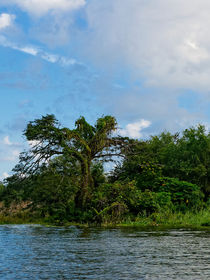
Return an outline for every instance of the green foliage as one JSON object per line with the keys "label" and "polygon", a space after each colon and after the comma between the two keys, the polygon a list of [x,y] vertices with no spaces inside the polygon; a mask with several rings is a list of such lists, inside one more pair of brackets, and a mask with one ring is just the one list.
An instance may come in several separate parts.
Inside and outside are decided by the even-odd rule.
{"label": "green foliage", "polygon": [[40,174],[37,174],[33,181],[34,185],[31,194],[31,198],[34,203],[36,207],[40,212],[41,216],[45,217],[49,216],[52,219],[56,221],[61,221],[71,219],[74,217],[75,205],[75,200],[79,187],[80,181],[79,177],[80,171],[73,158],[71,161],[66,161],[64,157],[58,157],[50,162],[49,166],[44,169]]}
{"label": "green foliage", "polygon": [[143,161],[139,166],[139,173],[136,178],[138,187],[142,190],[151,189],[149,190],[154,191],[155,189],[155,184],[156,178],[160,177],[162,174],[162,169],[161,167],[157,162],[153,161],[146,161],[148,162]]}
{"label": "green foliage", "polygon": [[159,207],[157,199],[157,194],[148,190],[144,190],[146,191],[140,193],[138,205],[139,213],[143,214],[147,216],[157,211]]}
{"label": "green foliage", "polygon": [[138,209],[138,213],[142,215],[147,216],[151,215],[153,213],[170,210],[172,210],[173,206],[171,199],[171,194],[166,192],[153,192],[149,190],[145,190],[145,191],[139,193],[138,201],[136,205],[137,209]]}
{"label": "green foliage", "polygon": [[179,178],[179,180],[187,181],[200,186],[205,193],[207,198],[210,192],[210,134],[207,134],[204,126],[198,125],[196,128],[194,127],[185,130],[181,136],[177,134],[173,136],[167,133],[161,134],[158,138],[158,136],[152,138],[150,143],[153,150],[159,163],[163,165],[163,175],[169,177]]}
{"label": "green foliage", "polygon": [[136,207],[138,200],[138,195],[139,191],[136,187],[135,182],[121,183],[123,182],[117,182],[113,183],[105,183],[98,186],[93,195],[93,198],[91,202],[91,206],[94,211],[94,217],[93,217],[96,222],[114,221],[114,222],[118,221],[124,217],[129,211],[134,212],[136,211]]}
{"label": "green foliage", "polygon": [[137,188],[135,181],[129,182],[128,183],[124,182],[118,182],[118,181],[112,184],[102,184],[95,194],[92,206],[98,211],[96,212],[101,214],[106,214],[108,209],[112,208],[113,203],[118,203],[125,206],[125,209],[132,215],[143,214],[147,216],[162,209],[167,209],[172,207],[171,194],[166,192],[160,192],[156,193],[149,190],[141,191]]}
{"label": "green foliage", "polygon": [[158,191],[161,192],[166,192],[171,194],[171,200],[172,202],[175,206],[177,210],[181,210],[183,211],[189,209],[196,209],[196,210],[201,208],[203,204],[202,202],[204,196],[200,189],[197,185],[183,181],[179,181],[179,180],[175,178],[161,177],[163,178],[159,178],[159,187]]}
{"label": "green foliage", "polygon": [[127,182],[129,183],[122,182],[118,182],[118,181],[114,183],[107,183],[100,185],[98,189],[96,190],[95,190],[92,202],[93,207],[97,209],[97,211],[102,211],[105,207],[109,206],[113,203],[117,202],[126,204],[129,209],[135,208],[136,202],[137,204],[139,190],[136,187],[135,182]]}
{"label": "green foliage", "polygon": [[160,191],[162,192],[157,192],[156,195],[156,199],[159,206],[159,210],[162,211],[169,210],[167,209],[173,210],[174,206],[172,202],[171,193],[169,192]]}
{"label": "green foliage", "polygon": [[[35,216],[55,224],[62,224],[69,221],[102,223],[119,222],[126,220],[135,221],[140,217],[155,223],[162,221],[175,213],[179,213],[180,217],[184,217],[184,213],[193,212],[208,208],[210,189],[210,136],[201,125],[195,128],[186,129],[182,134],[172,134],[168,132],[164,132],[157,136],[153,136],[145,141],[132,140],[127,138],[113,136],[113,132],[117,126],[115,118],[111,116],[104,116],[98,119],[93,127],[82,117],[76,120],[74,129],[61,127],[54,115],[47,115],[28,124],[24,134],[28,140],[34,142],[30,150],[21,154],[20,161],[14,170],[14,175],[5,180],[5,185],[0,184],[0,200],[4,201],[4,205],[9,206],[11,202],[19,204],[27,200]],[[104,173],[103,162],[123,155],[123,159],[114,169],[109,177]]]}
{"label": "green foliage", "polygon": [[19,164],[16,167],[14,171],[25,174],[33,174],[39,170],[41,165],[47,165],[49,160],[52,160],[55,156],[62,155],[66,160],[74,158],[74,159],[80,167],[81,172],[80,181],[80,187],[78,191],[78,197],[77,201],[80,206],[84,207],[90,198],[93,185],[93,179],[91,171],[92,162],[104,158],[109,158],[113,156],[120,155],[122,147],[125,147],[126,143],[125,139],[121,137],[113,137],[113,131],[116,130],[117,123],[115,118],[111,116],[106,116],[99,118],[96,122],[95,126],[88,124],[84,117],[80,117],[75,123],[75,129],[61,128],[54,115],[47,115],[33,121],[28,124],[24,134],[28,141],[35,141],[35,145],[26,153],[22,153]]}
{"label": "green foliage", "polygon": [[33,201],[36,206],[36,210],[40,211],[40,215],[44,217],[50,216],[55,220],[59,220],[72,219],[74,214],[75,202],[75,198],[77,190],[77,186],[74,185],[71,181],[66,178],[65,177],[65,181],[61,176],[57,174],[45,173],[37,179],[34,185],[33,191],[31,195]]}
{"label": "green foliage", "polygon": [[119,165],[113,172],[112,181],[117,180],[125,180],[126,178],[130,180],[136,180],[139,188],[143,190],[147,189],[154,190],[156,178],[163,176],[173,178],[177,178],[181,181],[186,181],[198,185],[205,194],[205,199],[207,200],[210,194],[210,134],[206,133],[205,128],[201,125],[187,129],[181,134],[177,133],[173,135],[168,132],[161,133],[159,136],[152,136],[148,141],[136,141],[134,151],[134,155],[125,154],[125,159],[120,167]]}
{"label": "green foliage", "polygon": [[91,167],[91,174],[93,179],[94,185],[94,189],[98,188],[101,184],[105,183],[106,179],[105,174],[104,176],[104,171],[103,164],[99,162],[95,162],[97,163],[93,163],[93,165]]}
{"label": "green foliage", "polygon": [[33,187],[33,182],[32,178],[25,178],[25,180],[23,181],[16,175],[12,175],[14,176],[8,177],[5,181],[5,185],[0,197],[1,201],[4,201],[5,205],[8,206],[13,202],[19,203],[20,202],[29,199],[31,191]]}
{"label": "green foliage", "polygon": [[5,190],[5,187],[1,181],[0,184],[0,200]]}
{"label": "green foliage", "polygon": [[181,163],[179,168],[180,172],[180,178],[187,181],[191,182],[200,186],[206,194],[210,193],[210,134],[207,135],[204,126],[199,125],[197,128],[193,128],[187,129],[183,132],[183,136],[180,140],[180,157]]}

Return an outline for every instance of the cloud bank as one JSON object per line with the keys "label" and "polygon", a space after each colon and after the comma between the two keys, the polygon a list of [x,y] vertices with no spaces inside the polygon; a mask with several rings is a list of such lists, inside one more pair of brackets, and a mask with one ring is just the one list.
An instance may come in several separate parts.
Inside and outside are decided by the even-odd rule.
{"label": "cloud bank", "polygon": [[197,0],[193,1],[189,0],[157,0],[146,1],[142,0],[109,0],[103,1],[91,0],[87,8],[87,19],[91,32],[88,36],[89,46],[89,50],[98,62],[102,62],[103,58],[109,59],[113,61],[121,60],[132,68],[135,75],[144,79],[147,85],[154,86],[177,88],[192,88],[206,91],[210,86],[210,19],[209,15],[210,9],[210,2],[207,0]]}
{"label": "cloud bank", "polygon": [[[104,1],[94,0],[87,1],[83,0],[14,0],[8,1],[4,0],[0,5],[15,5],[29,14],[30,27],[24,28],[29,44],[9,44],[3,40],[6,46],[43,59],[51,63],[56,63],[63,66],[79,63],[67,56],[72,53],[87,65],[91,65],[93,72],[97,73],[88,89],[94,98],[99,100],[98,104],[109,112],[130,123],[140,119],[146,119],[151,121],[153,126],[169,129],[179,129],[179,127],[187,126],[208,118],[206,108],[210,101],[209,89],[210,85],[210,20],[209,16],[210,10],[210,2],[206,0],[185,1],[177,0],[153,0],[149,1],[141,0],[108,0]],[[187,105],[187,101],[183,107],[179,100],[184,91],[189,91],[188,99],[190,100],[192,91],[196,95],[197,105],[195,109]],[[82,84],[77,87],[78,82],[71,87],[76,92],[86,89],[87,85]],[[57,47],[64,55],[58,55],[52,49]],[[29,41],[43,43],[36,47]],[[70,13],[82,7],[81,13]],[[81,108],[83,100],[76,105]],[[119,84],[117,89],[113,84]]]}
{"label": "cloud bank", "polygon": [[[32,37],[51,47],[69,45],[70,50],[75,43],[75,51],[103,66],[108,64],[113,66],[120,63],[132,69],[132,76],[137,79],[143,79],[146,85],[152,87],[185,88],[189,88],[201,91],[207,91],[210,86],[210,19],[209,15],[210,9],[210,0],[169,0],[153,0],[149,1],[141,0],[110,0],[102,1],[94,0],[88,1],[80,0],[2,0],[0,6],[7,6],[15,5],[32,15],[43,16],[43,21],[35,20],[30,32]],[[86,25],[84,32],[77,28],[72,17],[69,13],[84,7],[83,21]],[[8,26],[12,20],[11,16],[4,13],[0,19],[0,28]]]}

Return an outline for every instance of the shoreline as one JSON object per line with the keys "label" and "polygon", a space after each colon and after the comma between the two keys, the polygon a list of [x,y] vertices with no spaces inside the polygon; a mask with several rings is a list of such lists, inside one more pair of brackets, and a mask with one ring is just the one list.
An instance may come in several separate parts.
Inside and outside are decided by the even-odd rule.
{"label": "shoreline", "polygon": [[52,220],[51,217],[43,218],[32,216],[22,211],[13,215],[4,215],[0,214],[0,225],[6,225],[11,224],[19,225],[23,224],[27,225],[34,224],[45,226],[58,226],[67,227],[71,226],[86,227],[116,228],[127,228],[131,227],[133,228],[137,227],[142,229],[149,228],[157,230],[166,229],[178,229],[182,228],[195,229],[210,229],[210,212],[208,207],[207,209],[200,211],[196,213],[189,212],[183,213],[172,213],[168,214],[162,213],[156,213],[156,215],[152,215],[147,217],[142,217],[142,216],[134,218],[128,217],[123,220],[119,221],[105,221],[101,223],[84,222],[68,221],[60,221]]}
{"label": "shoreline", "polygon": [[8,226],[12,225],[16,226],[20,225],[27,226],[38,226],[42,227],[59,228],[63,227],[61,228],[77,227],[83,229],[89,229],[93,228],[104,229],[137,229],[143,231],[147,230],[148,231],[158,231],[177,230],[190,230],[194,231],[199,230],[210,231],[210,226],[204,226],[184,225],[157,225],[159,226],[146,225],[142,226],[141,224],[116,224],[102,225],[88,224],[70,223],[59,225],[44,223],[33,222],[13,223],[1,223],[0,221],[0,227],[3,226]]}

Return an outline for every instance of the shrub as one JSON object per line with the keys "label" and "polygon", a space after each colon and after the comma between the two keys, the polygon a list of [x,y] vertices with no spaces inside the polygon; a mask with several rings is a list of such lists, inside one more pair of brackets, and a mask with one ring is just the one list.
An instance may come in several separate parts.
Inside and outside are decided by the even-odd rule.
{"label": "shrub", "polygon": [[98,188],[95,192],[93,196],[92,206],[96,208],[99,212],[100,211],[106,207],[111,205],[113,203],[117,202],[126,204],[129,209],[134,209],[138,201],[140,191],[137,189],[135,181],[127,182],[129,183],[125,182],[116,181],[116,182],[112,184],[110,183],[106,183],[99,186]]}
{"label": "shrub", "polygon": [[157,194],[149,190],[145,190],[145,191],[140,193],[139,197],[138,206],[139,213],[144,214],[147,216],[153,213],[158,211],[159,207],[159,205],[157,201]]}
{"label": "shrub", "polygon": [[178,179],[174,178],[165,177],[161,177],[160,179],[159,177],[159,185],[158,190],[159,192],[163,192],[170,193],[171,195],[171,200],[177,210],[184,211],[188,209],[192,209],[197,210],[201,209],[203,205],[203,200],[204,196],[200,189],[201,188],[196,185],[185,181],[179,181]]}
{"label": "shrub", "polygon": [[[147,216],[153,213],[161,210],[161,208],[165,209],[172,208],[171,196],[170,193],[165,192],[161,192],[157,193],[149,190],[141,191],[137,188],[135,180],[129,183],[116,181],[115,183],[111,184],[104,184],[100,186],[94,194],[94,198],[92,202],[92,206],[97,216],[102,216],[104,217],[110,214],[113,210],[118,204],[118,209],[124,209],[124,211],[119,211],[122,218],[122,212],[125,213],[129,212],[131,214],[135,215],[139,214],[143,214]],[[112,206],[115,205],[115,207]]]}

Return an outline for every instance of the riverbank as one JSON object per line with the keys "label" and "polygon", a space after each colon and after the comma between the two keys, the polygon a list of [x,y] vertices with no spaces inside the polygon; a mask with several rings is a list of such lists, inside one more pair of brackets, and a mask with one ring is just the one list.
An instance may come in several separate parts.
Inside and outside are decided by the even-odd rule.
{"label": "riverbank", "polygon": [[191,212],[181,213],[182,212],[176,213],[155,213],[148,217],[137,217],[135,221],[129,221],[129,220],[124,223],[120,223],[121,226],[136,226],[149,227],[147,226],[160,227],[178,228],[187,227],[193,228],[202,227],[210,227],[210,208],[207,208],[207,209],[200,211],[196,213]]}
{"label": "riverbank", "polygon": [[[147,217],[142,216],[132,217],[126,217],[126,218],[116,222],[109,221],[107,220],[100,224],[100,226],[105,227],[111,227],[115,226],[126,227],[134,226],[143,227],[152,227],[182,228],[193,228],[210,227],[210,207],[195,213],[191,212],[181,213],[182,212],[174,213],[154,213]],[[62,222],[60,221],[52,220],[51,217],[41,218],[31,214],[29,211],[22,211],[13,213],[0,214],[0,224],[36,224],[56,226],[68,226],[72,225],[81,226],[86,226],[95,225],[95,223],[86,223],[66,221]]]}

